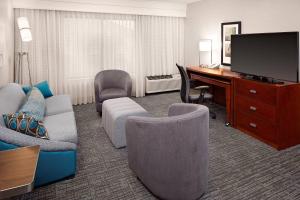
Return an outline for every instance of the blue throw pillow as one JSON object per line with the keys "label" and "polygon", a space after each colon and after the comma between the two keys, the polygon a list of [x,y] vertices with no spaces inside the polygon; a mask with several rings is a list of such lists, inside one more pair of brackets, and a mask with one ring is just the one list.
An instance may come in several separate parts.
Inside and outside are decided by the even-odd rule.
{"label": "blue throw pillow", "polygon": [[[37,88],[41,91],[42,95],[43,93],[44,98],[48,98],[52,96],[53,96],[53,94],[50,89],[50,87],[47,81],[44,81],[39,83],[33,86]],[[25,94],[26,94],[30,91],[32,87],[30,86],[24,86],[22,87]]]}
{"label": "blue throw pillow", "polygon": [[37,87],[42,93],[45,98],[47,98],[53,96],[53,95],[50,89],[49,85],[47,81],[42,81],[44,82],[41,82],[35,85],[35,87]]}
{"label": "blue throw pillow", "polygon": [[45,111],[46,107],[46,105],[44,97],[40,91],[40,90],[35,87],[33,87],[29,93],[27,95],[27,100],[24,105],[23,105],[19,111],[20,112],[27,114],[30,116],[31,116],[37,120],[38,121],[42,121],[44,118]]}
{"label": "blue throw pillow", "polygon": [[43,123],[44,122],[38,121],[32,117],[26,114],[21,112],[17,113],[11,114],[4,114],[3,117],[6,127],[15,131],[28,135],[39,138],[45,139],[49,139],[47,130],[46,129]]}
{"label": "blue throw pillow", "polygon": [[30,92],[31,88],[33,87],[30,86],[23,86],[22,88],[25,94],[28,94],[26,93]]}

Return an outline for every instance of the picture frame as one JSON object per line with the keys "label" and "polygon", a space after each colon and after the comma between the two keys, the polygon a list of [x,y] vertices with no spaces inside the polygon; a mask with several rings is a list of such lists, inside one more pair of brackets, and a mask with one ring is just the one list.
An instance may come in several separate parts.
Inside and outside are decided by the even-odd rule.
{"label": "picture frame", "polygon": [[231,22],[221,23],[221,64],[227,66],[231,66],[231,35],[240,34],[241,34],[241,27],[242,29],[241,21],[237,21],[235,22]]}

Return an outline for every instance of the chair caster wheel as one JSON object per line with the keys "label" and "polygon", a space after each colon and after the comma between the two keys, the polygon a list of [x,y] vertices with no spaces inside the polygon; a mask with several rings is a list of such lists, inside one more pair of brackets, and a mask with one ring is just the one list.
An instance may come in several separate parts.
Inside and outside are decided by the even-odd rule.
{"label": "chair caster wheel", "polygon": [[229,127],[230,125],[229,121],[228,123],[227,121],[225,124],[226,127]]}
{"label": "chair caster wheel", "polygon": [[215,120],[216,118],[216,114],[214,113],[210,113],[210,117]]}

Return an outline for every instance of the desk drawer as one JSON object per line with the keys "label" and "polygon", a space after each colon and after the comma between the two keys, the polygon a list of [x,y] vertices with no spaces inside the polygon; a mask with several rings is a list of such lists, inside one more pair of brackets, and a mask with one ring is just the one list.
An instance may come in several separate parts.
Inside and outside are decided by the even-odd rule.
{"label": "desk drawer", "polygon": [[276,115],[275,110],[276,112],[275,106],[263,103],[264,102],[254,100],[246,97],[244,96],[237,96],[236,99],[236,108],[237,112],[243,112],[248,114],[251,116],[262,119],[263,120],[269,121],[274,124],[276,121]]}
{"label": "desk drawer", "polygon": [[240,79],[236,80],[236,95],[244,96],[255,100],[264,102],[266,104],[275,105],[276,103],[276,88],[274,87],[270,84],[261,83],[253,81],[252,81]]}
{"label": "desk drawer", "polygon": [[241,112],[237,112],[237,126],[238,128],[246,131],[255,135],[260,138],[270,141],[274,141],[276,133],[276,129],[274,125],[275,124],[270,123],[269,121],[260,119],[252,116],[248,114]]}

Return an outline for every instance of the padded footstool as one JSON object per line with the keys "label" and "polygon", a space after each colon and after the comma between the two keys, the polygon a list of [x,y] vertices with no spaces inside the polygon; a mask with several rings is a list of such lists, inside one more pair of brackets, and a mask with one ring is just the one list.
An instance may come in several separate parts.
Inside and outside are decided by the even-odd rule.
{"label": "padded footstool", "polygon": [[129,98],[128,97],[125,97],[121,98],[111,99],[104,101],[102,109],[102,123],[105,130],[111,141],[116,148],[126,147],[126,144],[125,123],[128,116],[149,116],[150,114],[143,108],[138,104]]}

